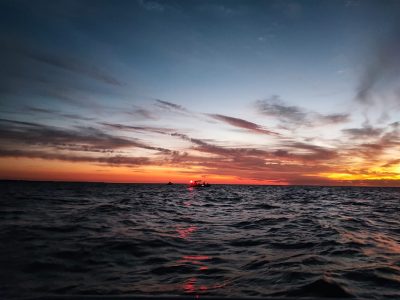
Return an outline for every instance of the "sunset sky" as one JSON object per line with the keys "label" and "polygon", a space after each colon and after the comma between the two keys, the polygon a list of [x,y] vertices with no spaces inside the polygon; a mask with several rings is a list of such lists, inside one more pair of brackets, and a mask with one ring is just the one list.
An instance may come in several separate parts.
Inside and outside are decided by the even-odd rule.
{"label": "sunset sky", "polygon": [[361,1],[356,0],[320,1],[161,1],[157,0],[119,1],[41,1],[2,0],[0,8],[0,179],[130,182],[187,182],[191,179],[202,179],[212,183],[400,186],[400,1]]}

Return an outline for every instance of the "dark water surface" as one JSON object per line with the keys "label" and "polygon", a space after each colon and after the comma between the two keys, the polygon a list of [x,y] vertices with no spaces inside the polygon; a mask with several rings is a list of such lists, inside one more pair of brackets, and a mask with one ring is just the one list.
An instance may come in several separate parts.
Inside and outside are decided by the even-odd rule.
{"label": "dark water surface", "polygon": [[0,182],[0,299],[52,295],[194,295],[280,297],[322,296],[375,298],[390,297],[400,299],[400,189],[392,188],[290,187],[215,185],[205,189],[191,190],[182,185],[99,184],[92,183]]}

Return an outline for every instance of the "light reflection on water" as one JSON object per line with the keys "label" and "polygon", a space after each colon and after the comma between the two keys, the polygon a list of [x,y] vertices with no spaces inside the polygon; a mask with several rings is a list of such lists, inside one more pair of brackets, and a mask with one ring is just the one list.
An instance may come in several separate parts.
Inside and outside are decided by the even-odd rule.
{"label": "light reflection on water", "polygon": [[[196,266],[199,273],[199,275],[203,272],[208,270],[209,268],[210,261],[213,257],[206,255],[200,255],[193,254],[189,255],[185,255],[179,260],[177,262],[178,265],[192,265]],[[211,289],[221,288],[223,286],[220,284],[214,284],[210,286],[203,284],[199,284],[199,280],[197,276],[193,276],[184,281],[182,285],[184,293],[193,294],[197,294],[197,298],[199,293],[205,292]],[[191,225],[187,227],[182,227],[178,225],[177,228],[178,237],[182,239],[187,240],[191,238],[194,233],[198,230],[198,226],[194,225]],[[191,196],[191,201],[184,201],[183,204],[185,208],[190,209],[192,205],[192,201],[195,201],[195,194],[193,194],[197,191],[194,187],[189,187],[188,190]]]}
{"label": "light reflection on water", "polygon": [[198,229],[198,227],[194,225],[190,226],[186,228],[180,227],[179,224],[177,230],[178,236],[179,238],[184,239],[188,239],[192,234],[194,232]]}
{"label": "light reflection on water", "polygon": [[2,209],[0,213],[0,268],[7,277],[0,277],[0,285],[6,298],[25,296],[97,294],[134,295],[180,295],[184,294],[238,297],[304,297],[311,296],[324,297],[329,290],[330,296],[356,296],[362,298],[390,297],[400,299],[400,189],[304,187],[233,186],[214,186],[204,189],[188,189],[184,186],[104,184],[30,183],[15,183],[7,185],[0,185]]}
{"label": "light reflection on water", "polygon": [[394,258],[398,260],[400,253],[400,242],[395,240],[386,234],[377,232],[372,232],[362,231],[352,232],[346,231],[348,232],[341,232],[341,241],[346,242],[351,241],[359,244],[363,246],[363,253],[367,256],[385,255],[389,255],[394,254]]}

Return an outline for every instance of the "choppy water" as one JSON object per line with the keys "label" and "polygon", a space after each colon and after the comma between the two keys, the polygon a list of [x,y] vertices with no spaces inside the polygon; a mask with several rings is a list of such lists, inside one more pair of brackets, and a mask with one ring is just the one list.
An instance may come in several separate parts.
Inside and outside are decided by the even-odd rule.
{"label": "choppy water", "polygon": [[234,186],[224,185],[190,191],[186,186],[112,184],[0,182],[0,191],[0,298],[11,298],[28,296],[93,294],[98,295],[169,295],[264,296],[323,296],[376,298],[387,297],[400,298],[400,189],[388,188]]}

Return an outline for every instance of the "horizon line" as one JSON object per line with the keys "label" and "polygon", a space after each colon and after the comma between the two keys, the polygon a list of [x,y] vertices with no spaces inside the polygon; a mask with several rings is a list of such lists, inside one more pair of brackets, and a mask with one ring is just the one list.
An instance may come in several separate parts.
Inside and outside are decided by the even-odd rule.
{"label": "horizon line", "polygon": [[[389,186],[367,185],[337,185],[305,184],[259,184],[251,183],[253,184],[246,183],[248,184],[242,183],[209,183],[213,186],[232,185],[260,186],[266,186],[289,187],[351,187],[374,188],[400,188],[400,186]],[[113,184],[141,184],[166,185],[170,182],[131,182],[101,181],[85,181],[63,180],[46,180],[34,179],[36,180],[28,179],[1,179],[0,177],[0,182],[38,182],[61,183],[90,183]],[[173,185],[188,185],[188,183],[178,182],[172,182]]]}

